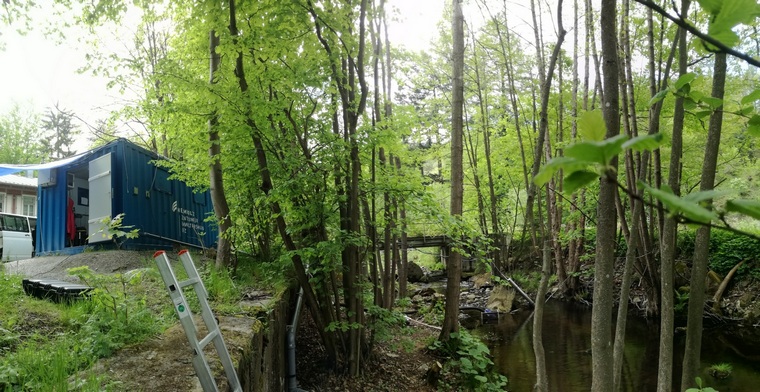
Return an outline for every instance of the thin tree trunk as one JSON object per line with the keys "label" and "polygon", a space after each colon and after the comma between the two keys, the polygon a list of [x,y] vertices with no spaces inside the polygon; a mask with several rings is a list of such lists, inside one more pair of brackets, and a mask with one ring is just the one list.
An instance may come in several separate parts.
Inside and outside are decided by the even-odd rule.
{"label": "thin tree trunk", "polygon": [[[452,31],[453,46],[452,53],[452,120],[451,143],[451,198],[450,213],[453,218],[460,219],[463,211],[463,147],[462,142],[463,120],[463,92],[464,40],[464,20],[461,5],[462,0],[453,0]],[[446,301],[443,325],[439,339],[444,342],[449,340],[450,334],[459,330],[458,318],[462,255],[458,251],[453,250],[447,262],[447,278]]]}
{"label": "thin tree trunk", "polygon": [[[541,42],[540,28],[536,18],[535,0],[530,1],[536,52],[538,70],[538,80],[542,90],[546,88],[546,66],[544,62],[543,49]],[[529,226],[532,244],[535,250],[538,246],[535,222],[533,209],[538,190],[534,182],[530,181],[528,187],[528,193],[526,199],[526,207],[524,224]],[[547,137],[546,132],[539,130],[537,133],[537,140],[534,150],[533,161],[531,169],[531,178],[535,178],[538,173],[542,159],[542,152],[544,148],[545,138]],[[540,122],[544,121],[546,114],[544,110],[544,106],[542,101],[541,106],[541,112],[539,112]],[[535,105],[536,100],[534,95],[534,117],[537,112]],[[560,30],[560,36],[564,36],[564,31]],[[533,121],[535,131],[536,121]],[[554,73],[552,68],[549,73]],[[541,101],[544,99],[542,94]],[[548,95],[546,99],[548,103]]]}
{"label": "thin tree trunk", "polygon": [[[404,198],[400,197],[398,201],[399,220],[401,224],[400,243],[400,257],[401,255],[400,264],[398,269],[399,283],[399,287],[398,298],[405,298],[407,295],[407,276],[408,268],[407,245],[407,228],[405,202]],[[396,170],[398,175],[402,176],[401,172],[402,168],[400,157],[395,157]]]}
{"label": "thin tree trunk", "polygon": [[[695,247],[689,294],[687,333],[682,371],[681,388],[684,389],[695,386],[695,379],[699,370],[705,297],[705,278],[707,274],[710,234],[710,226],[702,226],[697,229],[695,241]],[[723,117],[722,105],[711,114],[709,125],[707,142],[700,185],[700,191],[708,191],[714,188]],[[713,74],[713,84],[711,96],[722,100],[724,96],[727,64],[725,52],[717,52],[715,56]]]}
{"label": "thin tree trunk", "polygon": [[[383,291],[383,306],[387,309],[392,309],[392,294],[395,289],[395,285],[394,278],[392,274],[392,247],[393,247],[391,231],[392,229],[391,202],[388,190],[383,191],[383,211],[385,223],[384,229],[383,258],[383,277],[382,281]],[[386,158],[384,148],[380,146],[379,153],[380,164],[386,177],[389,175],[389,165]]]}
{"label": "thin tree trunk", "polygon": [[[555,238],[553,234],[553,224],[555,204],[552,191],[548,188],[546,200],[547,206],[547,223],[546,230],[541,230],[543,239],[542,276],[536,296],[536,306],[533,325],[533,344],[536,361],[536,367],[537,381],[533,391],[548,391],[548,380],[542,338],[543,308],[548,282],[548,278],[551,273],[552,260],[551,255]],[[563,1],[559,0],[557,5],[558,31],[557,41],[551,56],[546,76],[540,78],[543,82],[541,89],[541,105],[539,135],[546,135],[547,141],[546,146],[549,147],[548,126],[548,106],[552,80],[566,32],[562,24],[562,9]],[[537,150],[537,159],[534,163],[540,160],[540,150]],[[551,151],[546,151],[549,156]]]}
{"label": "thin tree trunk", "polygon": [[[545,392],[549,391],[548,377],[545,360],[545,352],[542,340],[543,332],[542,328],[543,324],[543,318],[545,299],[548,287],[548,281],[551,274],[551,267],[552,263],[551,256],[552,252],[550,236],[544,232],[544,239],[541,276],[536,295],[533,322],[533,334],[532,338],[534,355],[536,363],[536,383],[532,391],[539,392]],[[548,226],[551,226],[551,214],[547,214]]]}
{"label": "thin tree trunk", "polygon": [[[218,117],[215,112],[208,122],[210,169],[210,193],[216,219],[218,223],[219,231],[215,264],[217,268],[221,268],[230,266],[231,262],[230,256],[231,252],[231,245],[227,236],[227,232],[231,227],[230,212],[225,193],[223,181],[223,173],[221,159],[221,144],[219,132],[217,128]],[[220,65],[220,56],[216,50],[219,45],[219,38],[213,29],[209,34],[210,70],[209,82],[212,84],[218,83],[215,74]]]}
{"label": "thin tree trunk", "polygon": [[[662,231],[661,254],[661,270],[660,274],[661,284],[660,294],[662,298],[661,303],[660,342],[658,368],[658,392],[666,392],[672,390],[673,344],[674,318],[674,276],[673,267],[674,263],[677,229],[677,223],[674,218],[666,217]],[[680,166],[682,150],[682,136],[684,124],[684,99],[678,96],[675,101],[671,147],[671,153],[668,184],[675,194],[680,194]],[[677,39],[679,47],[679,75],[687,74],[688,49],[685,30],[681,29]],[[681,12],[684,16],[688,15],[690,0],[683,0]]]}
{"label": "thin tree trunk", "polygon": [[[591,331],[592,361],[592,392],[606,392],[614,389],[612,340],[611,338],[613,295],[614,283],[613,274],[616,226],[615,200],[617,159],[613,159],[610,170],[603,176],[600,185],[597,214],[597,235]],[[606,137],[610,138],[619,134],[620,125],[619,116],[619,90],[616,21],[616,0],[602,0],[600,29],[605,32],[601,37],[603,60],[603,75],[604,79],[603,110],[604,118],[607,129]]]}

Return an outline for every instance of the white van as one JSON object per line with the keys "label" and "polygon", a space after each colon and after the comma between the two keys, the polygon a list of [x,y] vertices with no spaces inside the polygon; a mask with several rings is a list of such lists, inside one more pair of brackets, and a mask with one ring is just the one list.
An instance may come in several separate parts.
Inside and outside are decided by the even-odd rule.
{"label": "white van", "polygon": [[0,261],[5,262],[32,258],[34,255],[34,238],[33,234],[36,224],[36,218],[12,214],[0,213]]}

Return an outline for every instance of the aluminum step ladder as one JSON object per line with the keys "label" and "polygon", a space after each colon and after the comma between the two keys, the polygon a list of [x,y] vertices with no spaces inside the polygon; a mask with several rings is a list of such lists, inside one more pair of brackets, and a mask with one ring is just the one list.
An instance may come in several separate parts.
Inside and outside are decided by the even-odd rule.
{"label": "aluminum step ladder", "polygon": [[[203,350],[209,343],[213,342],[224,369],[231,391],[243,392],[228,351],[216,320],[208,303],[208,295],[206,290],[188,251],[184,249],[178,253],[180,259],[188,277],[186,281],[178,282],[165,251],[158,251],[153,255],[168,290],[176,312],[194,353],[192,363],[204,392],[219,392],[216,383]],[[198,341],[197,330],[192,313],[182,289],[188,286],[192,286],[200,303],[202,317],[209,334]]]}

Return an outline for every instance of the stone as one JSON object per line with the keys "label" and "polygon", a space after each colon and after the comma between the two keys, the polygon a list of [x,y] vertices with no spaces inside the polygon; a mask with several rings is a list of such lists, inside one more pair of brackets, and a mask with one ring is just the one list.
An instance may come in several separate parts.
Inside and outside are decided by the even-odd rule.
{"label": "stone", "polygon": [[423,297],[432,296],[435,292],[434,288],[428,287],[427,288],[423,288],[416,291],[414,293],[415,296],[418,295]]}
{"label": "stone", "polygon": [[423,269],[417,264],[413,262],[408,262],[407,267],[407,282],[414,283],[421,282],[425,275]]}
{"label": "stone", "polygon": [[493,290],[490,295],[487,303],[486,308],[498,312],[507,313],[511,311],[514,300],[515,295],[515,291],[513,289],[502,286],[496,286]]}
{"label": "stone", "polygon": [[492,276],[490,272],[485,272],[483,273],[472,276],[471,280],[475,288],[479,289],[486,287],[493,287],[492,279],[491,281]]}

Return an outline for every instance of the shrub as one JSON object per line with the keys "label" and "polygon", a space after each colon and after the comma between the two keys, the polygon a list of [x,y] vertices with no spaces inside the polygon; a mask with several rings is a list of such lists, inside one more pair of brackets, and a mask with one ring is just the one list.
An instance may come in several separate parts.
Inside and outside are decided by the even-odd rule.
{"label": "shrub", "polygon": [[490,352],[485,344],[465,330],[450,334],[450,338],[447,342],[435,341],[430,348],[441,353],[449,358],[444,365],[441,374],[442,378],[439,385],[439,390],[501,391],[507,386],[507,377],[494,371],[493,367],[494,363],[490,358]]}
{"label": "shrub", "polygon": [[737,272],[737,277],[743,277],[748,274],[754,277],[760,277],[760,271],[758,271],[754,261],[758,259],[757,251],[760,247],[760,241],[750,237],[730,232],[720,231],[713,231],[711,235],[710,244],[710,268],[723,276],[730,271],[730,269],[743,260],[748,261]]}

